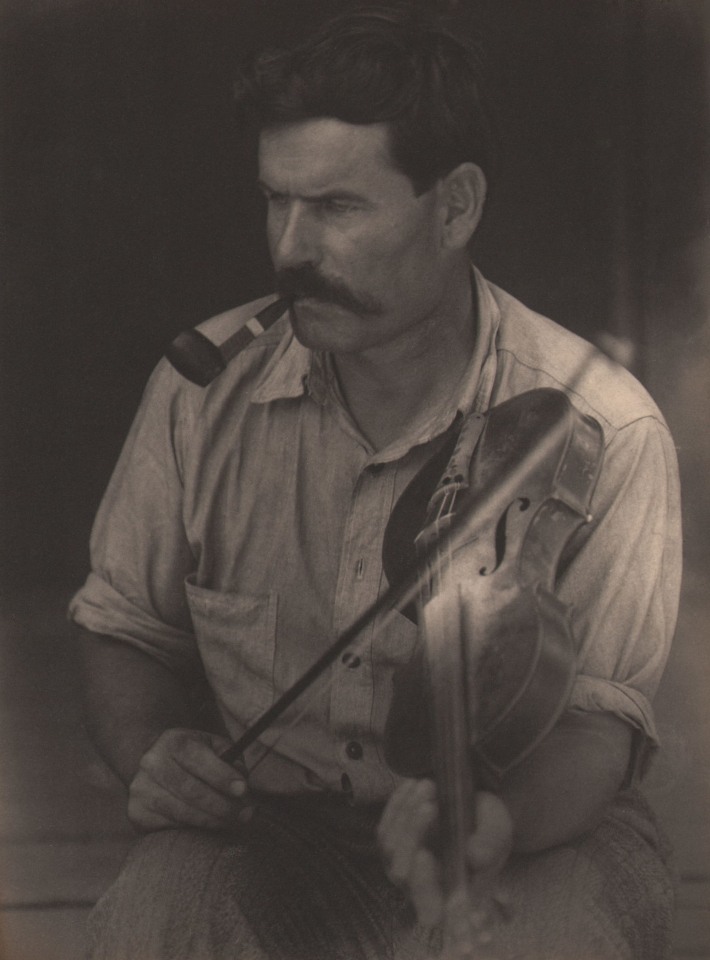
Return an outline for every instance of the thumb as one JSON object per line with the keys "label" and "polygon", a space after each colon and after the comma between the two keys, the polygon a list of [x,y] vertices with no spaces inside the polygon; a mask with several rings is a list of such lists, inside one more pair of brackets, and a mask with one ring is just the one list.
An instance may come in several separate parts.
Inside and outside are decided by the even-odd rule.
{"label": "thumb", "polygon": [[475,874],[483,875],[495,874],[502,869],[511,853],[513,840],[513,822],[506,805],[497,795],[482,791],[476,795],[476,831],[468,838],[467,851],[470,864]]}
{"label": "thumb", "polygon": [[212,748],[219,756],[232,746],[232,741],[228,736],[210,732],[203,732],[202,737]]}
{"label": "thumb", "polygon": [[242,757],[225,759],[224,754],[233,747],[234,743],[230,738],[221,734],[209,733],[205,735],[211,747],[220,759],[224,760],[240,774],[246,779],[248,771]]}

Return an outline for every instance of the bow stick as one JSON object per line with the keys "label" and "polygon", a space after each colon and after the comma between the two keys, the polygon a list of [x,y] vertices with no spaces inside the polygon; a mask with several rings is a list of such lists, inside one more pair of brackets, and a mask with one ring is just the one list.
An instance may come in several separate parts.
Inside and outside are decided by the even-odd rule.
{"label": "bow stick", "polygon": [[475,538],[508,506],[521,484],[541,466],[564,438],[567,429],[565,419],[561,417],[549,426],[541,436],[538,444],[505,470],[490,487],[482,491],[463,506],[439,541],[429,546],[409,572],[404,575],[400,583],[393,584],[356,619],[289,689],[284,692],[220,757],[227,762],[234,763],[240,760],[245,752],[357,639],[361,632],[371,625],[377,617],[383,616],[386,622],[400,610],[416,600],[429,582],[440,557],[445,553],[450,555]]}

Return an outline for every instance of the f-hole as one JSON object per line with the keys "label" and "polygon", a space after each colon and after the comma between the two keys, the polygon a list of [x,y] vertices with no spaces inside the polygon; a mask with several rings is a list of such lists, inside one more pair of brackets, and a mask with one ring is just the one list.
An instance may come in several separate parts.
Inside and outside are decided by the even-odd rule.
{"label": "f-hole", "polygon": [[530,505],[530,499],[523,496],[512,501],[501,515],[496,525],[494,538],[495,556],[495,564],[492,570],[489,570],[487,566],[481,567],[479,571],[481,576],[488,576],[497,571],[504,560],[507,546],[507,530],[508,518],[510,511],[517,507],[520,513],[526,512]]}

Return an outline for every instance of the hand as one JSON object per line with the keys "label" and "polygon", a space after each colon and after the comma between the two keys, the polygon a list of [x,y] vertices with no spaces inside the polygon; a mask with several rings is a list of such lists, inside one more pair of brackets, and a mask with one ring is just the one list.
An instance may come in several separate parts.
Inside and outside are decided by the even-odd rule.
{"label": "hand", "polygon": [[[443,920],[445,907],[440,865],[430,846],[438,817],[435,784],[429,780],[406,780],[392,793],[378,827],[378,839],[386,861],[388,875],[391,881],[408,892],[417,912],[419,923],[432,928]],[[483,925],[487,908],[486,903],[494,895],[495,879],[509,857],[512,847],[513,824],[505,803],[493,793],[479,792],[476,796],[476,830],[469,838],[466,852],[472,875],[471,885],[472,911],[481,915],[472,919]],[[498,902],[504,898],[496,896]]]}
{"label": "hand", "polygon": [[230,764],[221,760],[219,755],[230,745],[230,741],[220,736],[190,729],[169,729],[162,734],[141,759],[138,771],[129,787],[128,815],[133,824],[142,830],[154,830],[181,825],[214,829],[219,829],[238,819],[247,819],[251,809],[246,802],[247,786],[245,777]]}

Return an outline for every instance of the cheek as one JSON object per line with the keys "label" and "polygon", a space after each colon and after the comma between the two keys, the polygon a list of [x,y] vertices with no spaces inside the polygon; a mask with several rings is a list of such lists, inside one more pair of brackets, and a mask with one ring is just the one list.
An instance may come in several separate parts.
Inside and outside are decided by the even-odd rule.
{"label": "cheek", "polygon": [[435,248],[427,234],[420,234],[404,239],[398,238],[393,242],[372,251],[370,268],[373,276],[382,277],[390,287],[413,287],[424,291],[429,287],[437,273],[438,260]]}
{"label": "cheek", "polygon": [[338,275],[361,288],[385,292],[413,284],[421,288],[427,284],[438,261],[437,229],[434,216],[430,210],[416,211],[405,209],[349,229],[331,231],[327,244],[329,265],[324,261],[324,270]]}
{"label": "cheek", "polygon": [[434,247],[427,234],[410,232],[403,234],[401,226],[395,223],[389,229],[352,240],[349,249],[343,259],[344,264],[350,263],[360,277],[374,281],[379,278],[385,278],[392,282],[402,275],[410,279],[417,277],[422,270],[427,271],[434,258]]}

